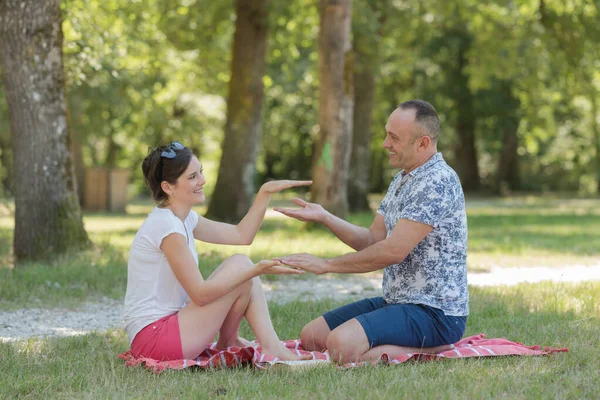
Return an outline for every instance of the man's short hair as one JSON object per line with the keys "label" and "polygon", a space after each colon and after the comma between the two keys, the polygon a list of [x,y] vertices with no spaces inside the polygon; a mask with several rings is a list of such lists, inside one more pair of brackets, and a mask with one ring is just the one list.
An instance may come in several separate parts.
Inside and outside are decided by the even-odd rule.
{"label": "man's short hair", "polygon": [[433,142],[437,142],[440,130],[440,123],[439,118],[435,109],[429,102],[422,100],[410,100],[399,104],[397,108],[404,110],[415,109],[415,120],[422,128],[421,134],[416,137],[429,136]]}

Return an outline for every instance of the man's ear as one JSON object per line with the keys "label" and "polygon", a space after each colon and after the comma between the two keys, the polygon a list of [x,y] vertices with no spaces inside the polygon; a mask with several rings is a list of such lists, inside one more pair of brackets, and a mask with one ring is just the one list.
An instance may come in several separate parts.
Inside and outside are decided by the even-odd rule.
{"label": "man's ear", "polygon": [[428,136],[421,136],[423,137],[419,138],[419,150],[426,150],[431,146],[432,142],[431,138]]}
{"label": "man's ear", "polygon": [[163,191],[165,193],[170,196],[171,194],[172,196],[172,186],[166,181],[162,181],[161,184],[161,188]]}

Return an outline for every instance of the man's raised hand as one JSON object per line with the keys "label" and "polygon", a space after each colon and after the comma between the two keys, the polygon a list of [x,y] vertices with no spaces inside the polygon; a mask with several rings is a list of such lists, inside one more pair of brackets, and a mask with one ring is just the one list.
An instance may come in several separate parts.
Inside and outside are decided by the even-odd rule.
{"label": "man's raised hand", "polygon": [[273,208],[273,210],[281,213],[289,217],[297,219],[301,221],[324,223],[328,213],[321,205],[314,203],[309,203],[299,198],[295,198],[291,200],[295,204],[300,207],[296,209],[276,207]]}

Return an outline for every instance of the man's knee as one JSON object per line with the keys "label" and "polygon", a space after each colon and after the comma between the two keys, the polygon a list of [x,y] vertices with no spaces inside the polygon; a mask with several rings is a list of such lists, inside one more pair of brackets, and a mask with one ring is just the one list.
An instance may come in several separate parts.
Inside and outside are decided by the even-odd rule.
{"label": "man's knee", "polygon": [[304,326],[300,336],[304,349],[312,351],[321,351],[325,350],[327,337],[331,331],[330,330],[328,325],[322,316],[321,316]]}
{"label": "man's knee", "polygon": [[368,339],[361,324],[355,319],[353,319],[340,326],[332,331],[327,338],[326,345],[332,359],[341,364],[358,361],[361,355],[369,350],[369,346]]}

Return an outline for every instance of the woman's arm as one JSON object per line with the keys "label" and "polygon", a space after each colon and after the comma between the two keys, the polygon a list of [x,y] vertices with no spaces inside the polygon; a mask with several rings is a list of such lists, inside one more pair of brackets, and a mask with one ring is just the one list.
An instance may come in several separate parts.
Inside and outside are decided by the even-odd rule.
{"label": "woman's arm", "polygon": [[199,216],[199,220],[194,230],[194,237],[198,240],[210,243],[233,245],[248,245],[252,243],[263,221],[270,198],[271,193],[276,193],[289,188],[310,185],[313,181],[302,181],[284,180],[264,183],[258,192],[250,209],[241,221],[236,225],[229,224],[215,221]]}
{"label": "woman's arm", "polygon": [[163,239],[161,247],[177,279],[193,302],[200,306],[206,305],[230,292],[240,284],[261,274],[300,274],[304,272],[281,266],[279,262],[263,260],[250,268],[241,268],[233,274],[219,274],[209,281],[204,280],[199,270],[198,266],[187,245],[185,237],[178,233],[172,233]]}

